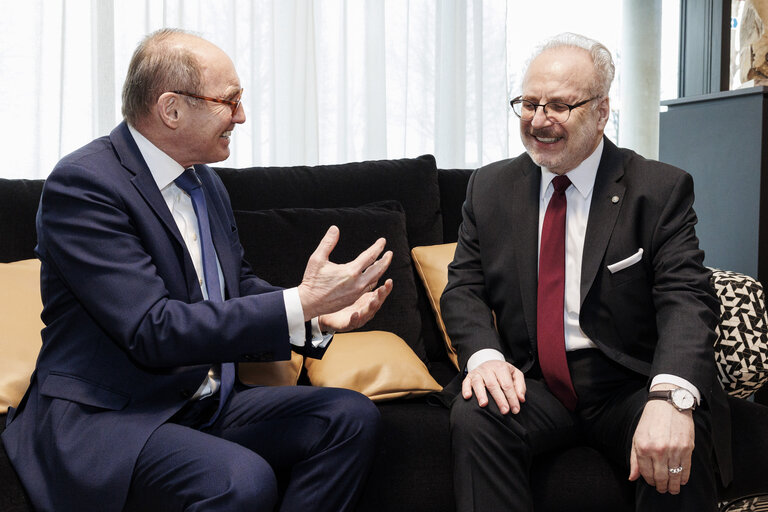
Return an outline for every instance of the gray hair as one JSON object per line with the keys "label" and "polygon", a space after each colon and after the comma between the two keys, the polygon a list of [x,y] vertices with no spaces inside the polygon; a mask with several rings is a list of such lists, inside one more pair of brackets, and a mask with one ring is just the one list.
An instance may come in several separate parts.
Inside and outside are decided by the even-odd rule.
{"label": "gray hair", "polygon": [[137,47],[130,62],[122,93],[122,114],[129,123],[135,126],[146,116],[162,94],[169,91],[180,90],[196,94],[202,85],[202,76],[199,64],[194,54],[181,45],[173,44],[178,35],[194,35],[179,29],[164,28],[146,36]]}
{"label": "gray hair", "polygon": [[607,47],[600,42],[578,34],[565,32],[557,35],[546,41],[536,48],[528,63],[529,64],[542,53],[547,50],[566,47],[575,48],[580,48],[588,51],[593,62],[595,81],[589,86],[590,92],[593,96],[602,98],[608,96],[615,72],[615,68],[611,54]]}

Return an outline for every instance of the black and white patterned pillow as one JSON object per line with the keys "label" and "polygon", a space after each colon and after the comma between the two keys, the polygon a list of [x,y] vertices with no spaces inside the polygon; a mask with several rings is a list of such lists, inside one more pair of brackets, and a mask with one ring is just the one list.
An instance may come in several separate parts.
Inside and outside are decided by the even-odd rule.
{"label": "black and white patterned pillow", "polygon": [[746,275],[735,272],[713,269],[711,283],[720,301],[721,317],[716,330],[718,336],[715,342],[715,358],[721,384],[728,394],[742,398],[751,397],[768,379],[768,318],[766,314],[763,287],[758,281]]}
{"label": "black and white patterned pillow", "polygon": [[723,512],[768,512],[768,495],[764,494],[760,495],[756,495],[743,498],[727,503],[720,504],[720,510]]}

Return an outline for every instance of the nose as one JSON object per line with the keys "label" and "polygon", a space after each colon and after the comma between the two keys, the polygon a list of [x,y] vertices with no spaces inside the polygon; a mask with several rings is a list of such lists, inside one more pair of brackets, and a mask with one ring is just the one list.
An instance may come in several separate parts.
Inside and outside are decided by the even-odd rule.
{"label": "nose", "polygon": [[238,105],[231,120],[235,123],[240,124],[245,123],[246,117],[242,101]]}
{"label": "nose", "polygon": [[533,117],[530,122],[533,128],[538,128],[548,126],[554,124],[546,117],[544,110],[544,106],[537,107]]}

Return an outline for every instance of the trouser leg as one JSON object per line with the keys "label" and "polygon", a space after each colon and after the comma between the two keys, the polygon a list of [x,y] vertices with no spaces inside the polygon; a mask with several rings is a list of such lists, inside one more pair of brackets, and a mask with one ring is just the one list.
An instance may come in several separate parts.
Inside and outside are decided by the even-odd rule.
{"label": "trouser leg", "polygon": [[492,399],[486,407],[479,407],[475,397],[465,401],[460,395],[453,402],[450,416],[454,471],[454,490],[458,512],[504,510],[524,511],[533,509],[529,475],[532,457],[538,453],[562,447],[572,442],[575,434],[573,417],[540,381],[526,379],[527,390],[526,399],[517,415],[509,414],[502,416]]}
{"label": "trouser leg", "polygon": [[212,434],[247,447],[268,461],[274,468],[287,471],[291,475],[280,507],[280,511],[328,511],[338,512],[353,509],[361,491],[374,457],[380,419],[378,409],[369,399],[358,393],[343,389],[301,387],[264,387],[243,389],[234,394],[222,412],[222,417],[209,429]]}
{"label": "trouser leg", "polygon": [[126,505],[124,511],[129,512],[173,512],[177,511],[198,512],[272,511],[278,501],[277,484],[272,468],[264,459],[252,451],[239,445],[181,425],[167,423],[159,427],[150,437],[142,450],[136,463]]}
{"label": "trouser leg", "polygon": [[[609,360],[595,349],[571,358],[571,372],[580,401],[579,416],[584,430],[590,442],[600,451],[625,468],[629,477],[631,447],[634,434],[647,400],[647,378],[633,373]],[[695,446],[692,456],[691,478],[678,495],[660,493],[640,476],[636,485],[636,510],[641,511],[715,511],[717,506],[714,454],[711,434],[710,413],[706,406],[693,411],[695,430]]]}
{"label": "trouser leg", "polygon": [[709,417],[709,411],[704,409],[694,410],[695,436],[695,447],[692,454],[690,479],[687,484],[681,487],[679,495],[661,494],[654,488],[642,481],[637,483],[636,498],[636,511],[654,511],[713,512],[717,510],[717,487],[714,456]]}

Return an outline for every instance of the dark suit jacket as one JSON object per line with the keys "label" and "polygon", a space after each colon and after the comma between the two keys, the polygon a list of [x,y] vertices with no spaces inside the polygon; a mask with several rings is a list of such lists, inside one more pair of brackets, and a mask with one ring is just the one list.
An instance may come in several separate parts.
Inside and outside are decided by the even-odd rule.
{"label": "dark suit jacket", "polygon": [[255,277],[245,262],[227,193],[217,175],[206,165],[195,166],[205,191],[214,243],[225,280],[226,302],[204,302],[194,267],[173,218],[126,125],[121,123],[108,137],[102,137],[61,160],[46,181],[37,218],[44,323],[43,344],[27,395],[16,411],[10,411],[2,441],[36,509],[41,510],[121,511],[137,457],[149,435],[182,407],[202,383],[212,363],[235,361],[264,361],[289,359],[290,349],[282,291]]}
{"label": "dark suit jacket", "polygon": [[[630,150],[616,148],[607,138],[595,180],[584,244],[581,278],[580,328],[611,359],[650,378],[661,373],[677,375],[696,385],[712,411],[716,450],[724,483],[730,482],[730,421],[725,394],[717,382],[713,348],[718,307],[694,230],[693,183],[690,175],[674,167],[645,159]],[[498,162],[477,170],[470,179],[454,261],[449,267],[449,280],[441,301],[442,315],[463,368],[472,354],[483,348],[493,348],[505,354],[506,359],[526,373],[536,360],[536,313],[540,169],[526,153],[514,159]],[[625,259],[643,248],[642,261],[613,274],[606,266]]]}

